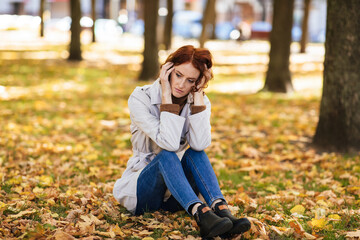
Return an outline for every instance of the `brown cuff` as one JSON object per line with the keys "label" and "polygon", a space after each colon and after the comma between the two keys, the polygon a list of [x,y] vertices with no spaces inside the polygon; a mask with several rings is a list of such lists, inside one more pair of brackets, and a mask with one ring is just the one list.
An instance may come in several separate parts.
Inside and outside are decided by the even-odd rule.
{"label": "brown cuff", "polygon": [[160,108],[161,113],[162,111],[166,111],[174,114],[179,115],[180,110],[180,106],[177,104],[162,104],[161,103]]}
{"label": "brown cuff", "polygon": [[194,114],[204,111],[206,109],[206,105],[201,105],[197,106],[193,105],[192,107],[191,105],[191,113]]}

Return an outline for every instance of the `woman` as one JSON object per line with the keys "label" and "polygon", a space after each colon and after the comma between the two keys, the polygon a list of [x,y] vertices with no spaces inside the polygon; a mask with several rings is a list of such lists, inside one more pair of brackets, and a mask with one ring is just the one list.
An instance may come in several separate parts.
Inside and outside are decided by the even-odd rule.
{"label": "woman", "polygon": [[[142,214],[146,211],[153,211],[161,209],[173,212],[184,209],[191,215],[193,215],[200,229],[201,237],[213,237],[224,234],[240,234],[250,229],[250,223],[246,218],[238,219],[231,215],[224,197],[220,190],[217,179],[204,149],[211,144],[211,129],[210,122],[211,106],[208,98],[203,91],[209,80],[213,77],[211,69],[212,65],[212,57],[210,51],[188,45],[180,48],[168,56],[166,62],[162,65],[159,78],[153,84],[136,88],[129,98],[128,103],[130,110],[132,141],[134,155],[128,162],[127,167],[121,178],[116,181],[113,192],[116,199],[131,212],[136,215]],[[199,198],[200,193],[207,203],[202,202]]]}

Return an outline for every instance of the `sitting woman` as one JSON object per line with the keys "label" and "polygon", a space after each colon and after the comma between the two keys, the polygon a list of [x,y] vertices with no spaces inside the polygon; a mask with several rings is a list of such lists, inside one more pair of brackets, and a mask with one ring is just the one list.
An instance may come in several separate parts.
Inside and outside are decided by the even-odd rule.
{"label": "sitting woman", "polygon": [[[204,150],[211,144],[211,127],[210,123],[211,107],[209,100],[203,91],[212,77],[212,55],[207,49],[195,48],[189,45],[180,48],[168,56],[160,71],[160,77],[153,84],[136,88],[129,98],[128,105],[130,110],[133,156],[128,162],[127,167],[121,178],[116,181],[113,191],[114,197],[133,214],[140,215],[147,211],[153,211],[161,209],[173,212],[180,210],[185,210],[194,217],[200,229],[200,235],[206,238],[220,235],[239,234],[250,230],[250,222],[245,218],[238,219],[231,214],[224,197],[219,187],[218,181],[208,158]],[[199,198],[199,193],[207,203],[202,202]]]}

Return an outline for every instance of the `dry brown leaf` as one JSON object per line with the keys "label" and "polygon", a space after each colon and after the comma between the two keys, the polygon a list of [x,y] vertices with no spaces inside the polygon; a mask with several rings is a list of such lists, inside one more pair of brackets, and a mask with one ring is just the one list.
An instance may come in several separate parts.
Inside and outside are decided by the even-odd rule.
{"label": "dry brown leaf", "polygon": [[360,238],[360,230],[355,230],[357,231],[350,231],[346,233],[346,237],[353,238]]}
{"label": "dry brown leaf", "polygon": [[101,240],[102,238],[98,236],[90,236],[81,238],[79,239],[83,240]]}
{"label": "dry brown leaf", "polygon": [[315,239],[316,239],[318,238],[314,236],[306,232],[305,231],[304,236],[305,238],[310,240]]}
{"label": "dry brown leaf", "polygon": [[66,218],[67,220],[72,221],[75,219],[79,218],[80,216],[83,212],[83,210],[81,209],[75,209],[77,210],[73,210],[69,211],[69,212]]}
{"label": "dry brown leaf", "polygon": [[80,220],[81,219],[86,222],[90,223],[94,223],[95,225],[99,225],[103,223],[104,222],[98,219],[98,218],[91,214],[87,214],[89,215],[84,215],[80,216]]}
{"label": "dry brown leaf", "polygon": [[15,215],[9,215],[10,218],[18,218],[22,217],[26,215],[29,215],[36,212],[36,211],[37,210],[34,209],[30,210],[22,211]]}
{"label": "dry brown leaf", "polygon": [[54,236],[55,240],[70,240],[77,239],[71,235],[67,233],[62,231],[63,230],[57,230],[54,235],[53,238]]}
{"label": "dry brown leaf", "polygon": [[116,226],[112,226],[110,229],[110,231],[115,233],[117,236],[124,237],[125,235],[125,234],[118,225],[114,225]]}
{"label": "dry brown leaf", "polygon": [[92,233],[107,237],[114,238],[116,237],[116,234],[113,232],[107,232],[95,231]]}
{"label": "dry brown leaf", "polygon": [[295,231],[295,232],[301,236],[303,235],[305,231],[300,223],[295,219],[293,221],[289,222],[289,224]]}
{"label": "dry brown leaf", "polygon": [[251,232],[255,233],[256,234],[260,235],[261,239],[269,239],[266,229],[264,224],[257,219],[256,218],[248,217],[247,217],[248,219],[251,223]]}

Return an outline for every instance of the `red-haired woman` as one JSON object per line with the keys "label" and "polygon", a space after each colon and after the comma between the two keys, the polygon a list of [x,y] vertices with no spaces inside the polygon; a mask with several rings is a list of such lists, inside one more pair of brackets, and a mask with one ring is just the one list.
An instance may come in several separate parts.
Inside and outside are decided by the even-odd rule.
{"label": "red-haired woman", "polygon": [[[136,88],[129,98],[128,105],[130,110],[133,156],[128,162],[127,167],[121,178],[116,181],[113,192],[115,198],[126,208],[135,215],[139,215],[147,211],[153,211],[161,209],[173,212],[185,209],[189,214],[194,216],[200,229],[200,235],[206,238],[220,235],[239,234],[249,230],[250,222],[245,218],[238,219],[232,215],[220,190],[216,176],[204,150],[211,144],[211,129],[210,122],[211,106],[208,98],[203,91],[212,77],[212,56],[208,50],[187,45],[180,48],[168,56],[166,62],[162,65],[159,78],[152,84]],[[202,202],[199,198],[200,193],[206,203]]]}

